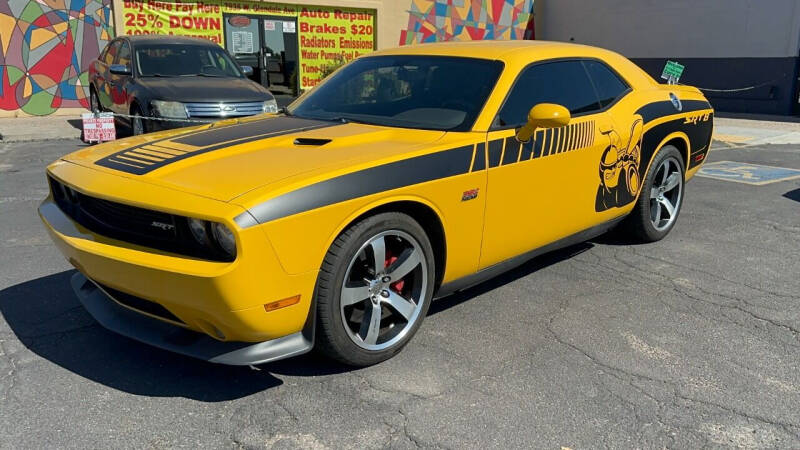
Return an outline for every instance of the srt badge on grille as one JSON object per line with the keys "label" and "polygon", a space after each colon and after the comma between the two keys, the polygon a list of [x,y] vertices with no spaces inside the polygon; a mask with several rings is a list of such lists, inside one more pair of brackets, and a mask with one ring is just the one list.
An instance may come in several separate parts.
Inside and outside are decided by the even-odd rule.
{"label": "srt badge on grille", "polygon": [[164,231],[171,231],[175,229],[175,226],[171,224],[164,223],[156,221],[154,221],[150,224],[153,228],[154,227],[158,228]]}

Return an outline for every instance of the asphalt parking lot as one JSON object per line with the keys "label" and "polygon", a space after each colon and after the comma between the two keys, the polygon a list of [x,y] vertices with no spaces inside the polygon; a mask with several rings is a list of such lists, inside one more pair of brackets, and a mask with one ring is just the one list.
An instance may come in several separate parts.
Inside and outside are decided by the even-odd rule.
{"label": "asphalt parking lot", "polygon": [[[81,307],[68,285],[72,269],[50,243],[35,211],[46,192],[43,166],[81,144],[73,140],[0,144],[0,431],[0,448],[72,448],[171,447],[238,448],[603,448],[800,447],[800,179],[756,185],[699,177],[689,183],[680,222],[666,241],[636,247],[617,237],[606,237],[539,258],[501,277],[434,304],[419,334],[398,357],[375,367],[355,371],[312,355],[251,369],[211,365],[154,349],[103,330]],[[800,145],[721,147],[710,154],[710,162],[733,161],[800,169]]]}

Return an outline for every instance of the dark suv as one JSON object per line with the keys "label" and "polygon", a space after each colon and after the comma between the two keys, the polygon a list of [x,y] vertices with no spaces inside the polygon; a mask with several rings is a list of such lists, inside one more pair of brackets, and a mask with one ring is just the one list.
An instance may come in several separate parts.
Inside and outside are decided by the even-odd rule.
{"label": "dark suv", "polygon": [[152,119],[118,117],[135,135],[157,130],[192,125],[200,121],[206,122],[278,111],[277,104],[272,94],[259,84],[246,78],[253,71],[249,66],[240,67],[223,48],[205,39],[182,37],[149,35],[120,37],[110,42],[89,68],[90,94],[91,109],[96,112],[107,111],[125,115],[151,117]]}

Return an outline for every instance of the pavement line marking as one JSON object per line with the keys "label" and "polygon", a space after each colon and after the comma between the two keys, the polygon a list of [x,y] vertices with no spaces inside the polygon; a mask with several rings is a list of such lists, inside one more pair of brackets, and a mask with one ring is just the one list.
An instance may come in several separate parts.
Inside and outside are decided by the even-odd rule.
{"label": "pavement line marking", "polygon": [[789,168],[755,164],[737,162],[731,161],[719,161],[706,164],[698,171],[697,176],[708,178],[758,186],[770,184],[785,181],[800,179],[800,170]]}
{"label": "pavement line marking", "polygon": [[733,135],[729,134],[713,133],[713,139],[727,143],[744,143],[750,141],[755,138],[749,136]]}

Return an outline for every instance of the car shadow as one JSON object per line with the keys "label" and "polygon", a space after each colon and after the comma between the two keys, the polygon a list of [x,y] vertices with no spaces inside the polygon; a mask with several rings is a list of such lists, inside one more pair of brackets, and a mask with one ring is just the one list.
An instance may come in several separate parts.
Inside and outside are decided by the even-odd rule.
{"label": "car shadow", "polygon": [[[76,271],[70,270],[36,279],[12,286],[0,291],[0,313],[20,342],[28,349],[45,359],[82,377],[121,391],[137,395],[157,397],[182,397],[205,402],[218,402],[238,399],[279,386],[284,383],[275,375],[307,377],[331,375],[357,370],[322,357],[314,352],[298,357],[262,365],[257,368],[218,365],[186,357],[146,345],[104,329],[83,308],[70,288],[70,278]],[[499,287],[592,248],[593,244],[585,243],[535,258],[512,270],[483,283],[433,302],[428,314],[438,314]]]}
{"label": "car shadow", "polygon": [[67,123],[74,128],[78,130],[83,130],[83,124],[82,119],[66,119]]}
{"label": "car shadow", "polygon": [[594,247],[593,243],[585,242],[539,256],[524,263],[519,266],[481,283],[464,290],[436,300],[431,305],[428,315],[432,315],[440,313],[507,284],[531,274],[539,270],[571,258]]}
{"label": "car shadow", "polygon": [[266,371],[254,371],[247,367],[230,367],[207,363],[154,348],[103,329],[83,308],[70,288],[70,278],[75,271],[66,271],[16,285],[0,291],[0,312],[16,336],[26,348],[40,356],[78,375],[118,390],[138,395],[161,397],[182,397],[208,402],[219,402],[243,397],[283,384],[280,380]]}
{"label": "car shadow", "polygon": [[795,189],[784,194],[782,195],[786,198],[797,202],[800,202],[800,189]]}

